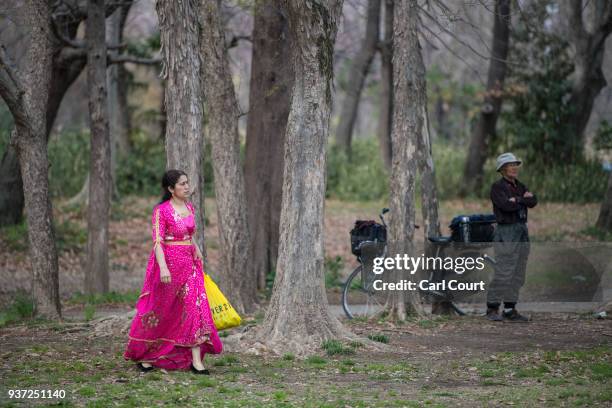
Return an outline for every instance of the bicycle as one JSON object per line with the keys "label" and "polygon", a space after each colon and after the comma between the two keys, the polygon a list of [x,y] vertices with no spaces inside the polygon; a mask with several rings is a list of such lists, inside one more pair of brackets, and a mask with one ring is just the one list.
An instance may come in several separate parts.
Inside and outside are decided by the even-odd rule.
{"label": "bicycle", "polygon": [[[348,277],[343,287],[342,296],[342,304],[344,312],[349,319],[364,317],[370,317],[382,311],[387,299],[387,292],[375,289],[375,281],[381,277],[373,272],[374,259],[378,257],[386,258],[387,252],[387,246],[386,239],[375,239],[373,240],[365,240],[359,243],[357,247],[353,247],[353,252],[357,257],[359,264]],[[428,237],[429,242],[435,250],[434,258],[442,258],[450,247],[456,244],[461,255],[476,258],[480,256],[492,266],[496,263],[494,259],[478,250],[479,243],[470,241],[468,225],[464,228],[469,221],[469,217],[459,216],[467,219],[461,226],[464,230],[457,236]],[[419,288],[419,293],[426,299],[437,302],[445,302],[460,315],[466,315],[455,303],[458,293],[450,290],[442,291]],[[428,282],[441,282],[453,270],[441,269],[425,270]],[[389,208],[383,208],[379,217],[386,232],[386,226],[384,215],[389,212]],[[464,279],[466,275],[456,274]]]}

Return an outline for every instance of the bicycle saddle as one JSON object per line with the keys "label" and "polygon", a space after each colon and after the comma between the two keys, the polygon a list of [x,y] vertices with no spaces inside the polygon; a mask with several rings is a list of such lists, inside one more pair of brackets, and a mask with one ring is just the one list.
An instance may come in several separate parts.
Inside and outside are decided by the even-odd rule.
{"label": "bicycle saddle", "polygon": [[439,237],[428,237],[428,240],[433,243],[440,244],[448,244],[452,242],[452,237],[448,236],[441,236]]}

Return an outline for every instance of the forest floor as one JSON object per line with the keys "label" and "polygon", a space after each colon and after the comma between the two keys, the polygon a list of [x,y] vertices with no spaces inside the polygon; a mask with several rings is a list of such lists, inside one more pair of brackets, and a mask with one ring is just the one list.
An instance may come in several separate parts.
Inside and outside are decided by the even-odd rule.
{"label": "forest floor", "polygon": [[[65,406],[107,407],[118,406],[293,407],[321,407],[520,406],[612,406],[612,319],[596,319],[586,314],[534,314],[530,323],[492,323],[480,317],[436,318],[410,321],[398,326],[388,322],[344,321],[352,331],[364,338],[369,337],[389,345],[389,351],[369,351],[358,344],[329,344],[306,359],[298,359],[290,354],[280,356],[247,354],[236,344],[220,355],[206,357],[205,363],[210,369],[211,376],[198,376],[186,371],[155,370],[144,374],[122,356],[126,342],[125,334],[94,335],[89,323],[29,321],[0,329],[1,354],[0,377],[0,406],[26,406],[61,403]],[[8,389],[65,390],[65,399],[8,399]],[[252,327],[261,323],[261,315],[245,318],[245,324]],[[117,313],[130,309],[130,304],[112,306]],[[221,332],[223,342],[228,332]]]}
{"label": "forest floor", "polygon": [[[388,351],[370,351],[357,343],[321,345],[310,358],[250,354],[226,337],[240,328],[221,333],[227,347],[223,355],[206,357],[212,376],[196,376],[188,372],[166,372],[160,369],[144,374],[122,358],[127,334],[111,330],[106,333],[95,330],[96,318],[130,312],[137,297],[151,246],[150,215],[155,198],[128,197],[113,207],[111,230],[111,294],[93,301],[80,294],[83,280],[82,268],[87,234],[84,213],[57,204],[55,214],[60,252],[60,284],[65,321],[10,320],[10,313],[19,313],[19,303],[7,310],[16,289],[29,287],[30,274],[24,225],[0,231],[0,312],[0,337],[0,406],[29,406],[37,404],[102,407],[115,406],[308,407],[525,406],[612,406],[612,319],[595,319],[591,313],[532,313],[533,321],[527,324],[491,323],[478,316],[442,317],[409,321],[400,325],[382,321],[343,321],[355,334],[389,344]],[[591,235],[599,204],[542,204],[530,213],[530,233],[533,241],[595,241],[603,238]],[[375,219],[384,203],[349,203],[328,199],[326,208],[325,233],[326,265],[342,279],[357,264],[350,253],[349,232],[356,219]],[[440,204],[443,235],[451,219],[458,214],[491,212],[488,201],[451,201]],[[207,246],[212,276],[218,265],[219,250],[215,203],[207,200]],[[65,390],[65,399],[9,399],[8,389]],[[264,312],[245,317],[243,327],[260,325]],[[330,303],[337,304],[337,286],[327,291]]]}

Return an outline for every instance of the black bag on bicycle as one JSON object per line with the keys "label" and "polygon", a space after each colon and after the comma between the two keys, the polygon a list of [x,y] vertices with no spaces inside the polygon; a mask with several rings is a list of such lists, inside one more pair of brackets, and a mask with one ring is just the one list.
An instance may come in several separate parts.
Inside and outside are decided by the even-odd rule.
{"label": "black bag on bicycle", "polygon": [[386,242],[387,236],[386,227],[372,220],[356,220],[354,228],[350,231],[351,243],[351,250],[354,255],[359,256],[361,255],[360,246],[362,242],[369,241],[382,243]]}
{"label": "black bag on bicycle", "polygon": [[461,215],[453,218],[450,225],[452,240],[456,242],[475,243],[479,243],[492,242],[495,228],[496,219],[494,214],[474,214],[470,215]]}

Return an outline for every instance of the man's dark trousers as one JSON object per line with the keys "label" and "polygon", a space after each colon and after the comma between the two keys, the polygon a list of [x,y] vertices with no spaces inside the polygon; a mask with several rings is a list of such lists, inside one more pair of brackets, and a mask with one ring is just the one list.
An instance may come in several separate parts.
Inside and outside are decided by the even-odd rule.
{"label": "man's dark trousers", "polygon": [[520,222],[511,224],[498,224],[494,234],[494,245],[496,262],[494,275],[492,280],[489,284],[487,295],[487,304],[492,305],[498,305],[503,302],[508,303],[517,303],[520,289],[524,285],[527,262],[530,246],[527,225]]}

